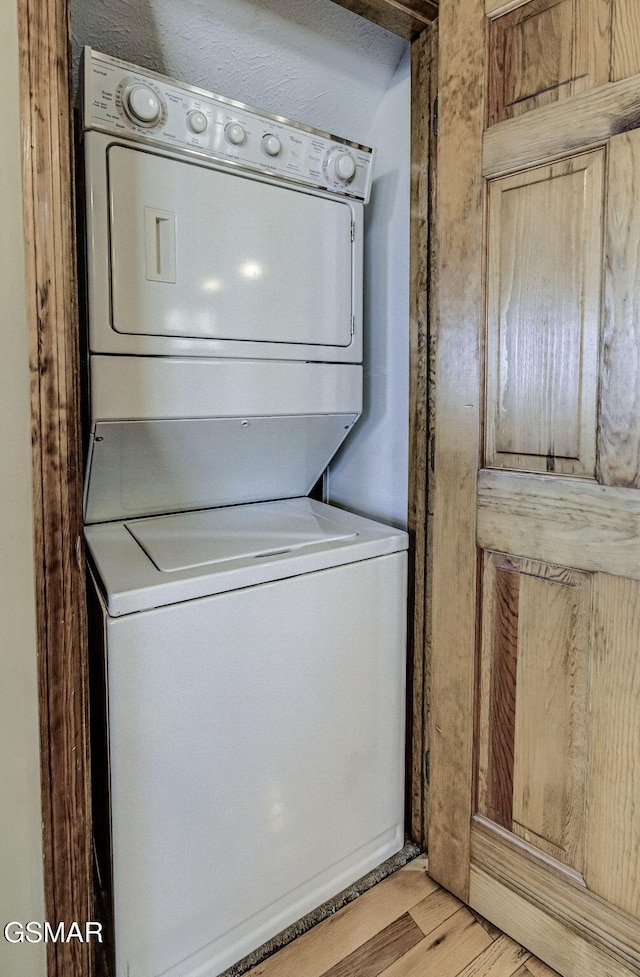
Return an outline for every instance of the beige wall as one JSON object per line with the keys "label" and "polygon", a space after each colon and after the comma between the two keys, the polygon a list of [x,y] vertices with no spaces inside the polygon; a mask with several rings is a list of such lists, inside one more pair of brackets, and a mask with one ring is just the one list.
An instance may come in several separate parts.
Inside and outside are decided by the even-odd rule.
{"label": "beige wall", "polygon": [[11,0],[0,4],[0,89],[3,93],[3,110],[0,120],[0,404],[0,724],[0,974],[24,977],[44,977],[46,970],[44,944],[9,944],[2,933],[8,921],[43,920],[42,834],[41,829],[35,620],[32,533],[29,388],[22,238],[20,147],[18,112],[18,70],[16,4]]}

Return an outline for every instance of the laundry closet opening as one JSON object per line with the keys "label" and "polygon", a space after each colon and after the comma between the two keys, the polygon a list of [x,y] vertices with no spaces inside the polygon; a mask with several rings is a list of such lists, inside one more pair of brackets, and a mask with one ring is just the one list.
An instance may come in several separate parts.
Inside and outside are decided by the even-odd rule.
{"label": "laundry closet opening", "polygon": [[[217,3],[205,13],[200,6],[176,12],[157,4],[133,14],[116,4],[96,11],[88,4],[76,3],[74,31],[75,55],[85,43],[115,57],[262,109],[376,148],[374,185],[364,224],[364,404],[361,418],[312,491],[313,496],[338,507],[404,530],[408,525],[411,488],[409,470],[410,406],[410,329],[409,256],[411,61],[408,43],[330,2],[314,6],[272,1],[265,3]],[[414,796],[415,745],[408,735],[411,762],[407,784]],[[268,556],[290,551],[271,549]]]}

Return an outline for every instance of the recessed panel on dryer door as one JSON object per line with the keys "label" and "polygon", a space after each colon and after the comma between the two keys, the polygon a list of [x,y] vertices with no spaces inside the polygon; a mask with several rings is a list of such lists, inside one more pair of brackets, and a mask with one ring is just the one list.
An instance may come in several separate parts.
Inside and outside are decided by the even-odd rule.
{"label": "recessed panel on dryer door", "polygon": [[348,347],[352,339],[352,211],[349,203],[280,187],[196,163],[180,161],[146,151],[115,145],[108,152],[112,327],[117,333],[276,344],[311,344],[330,347]]}

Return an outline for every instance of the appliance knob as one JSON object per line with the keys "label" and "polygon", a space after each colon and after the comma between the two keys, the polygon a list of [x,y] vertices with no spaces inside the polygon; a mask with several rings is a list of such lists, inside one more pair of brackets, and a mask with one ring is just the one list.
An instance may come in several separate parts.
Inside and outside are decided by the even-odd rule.
{"label": "appliance knob", "polygon": [[161,120],[163,107],[159,96],[149,86],[142,84],[134,84],[125,89],[123,96],[123,103],[127,114],[133,122],[150,128],[155,125]]}
{"label": "appliance knob", "polygon": [[334,149],[328,155],[326,161],[326,173],[330,180],[337,183],[347,184],[354,178],[356,171],[356,163],[354,157],[350,152],[339,149]]}
{"label": "appliance knob", "polygon": [[224,131],[226,140],[233,145],[240,145],[245,142],[246,133],[242,125],[239,123],[232,122],[227,124]]}
{"label": "appliance knob", "polygon": [[262,138],[262,146],[264,153],[271,157],[275,157],[280,154],[282,147],[280,139],[275,134],[265,134]]}
{"label": "appliance knob", "polygon": [[198,110],[191,110],[187,116],[187,124],[190,131],[196,134],[201,134],[207,129],[208,121],[204,113]]}

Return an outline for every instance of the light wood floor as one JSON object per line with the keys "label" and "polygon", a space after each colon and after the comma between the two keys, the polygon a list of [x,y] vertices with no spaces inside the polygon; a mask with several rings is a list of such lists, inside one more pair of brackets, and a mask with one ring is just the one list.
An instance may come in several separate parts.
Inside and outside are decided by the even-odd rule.
{"label": "light wood floor", "polygon": [[419,857],[251,970],[248,977],[407,977],[559,977],[556,973],[443,890],[426,875],[426,860]]}

